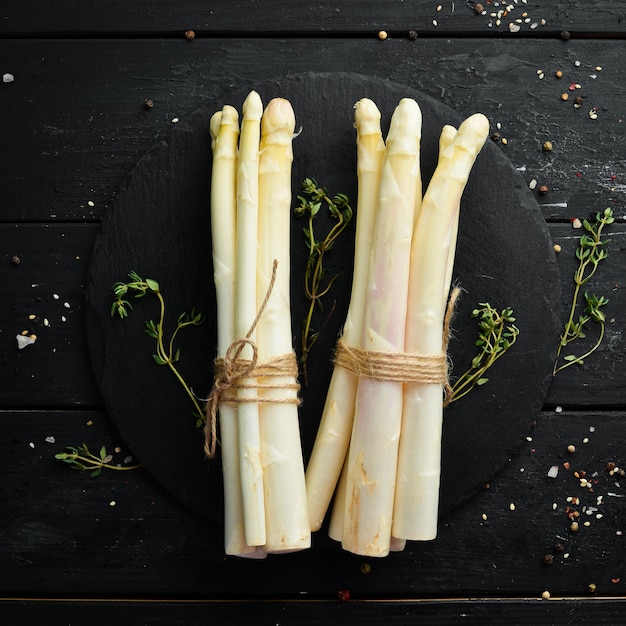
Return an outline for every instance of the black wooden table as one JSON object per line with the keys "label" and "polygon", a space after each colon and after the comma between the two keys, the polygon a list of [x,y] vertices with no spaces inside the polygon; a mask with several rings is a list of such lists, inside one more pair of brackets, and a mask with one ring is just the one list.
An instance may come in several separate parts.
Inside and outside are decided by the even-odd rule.
{"label": "black wooden table", "polygon": [[[625,2],[516,0],[472,2],[212,2],[24,2],[5,2],[0,10],[0,286],[0,621],[4,624],[189,624],[209,622],[274,624],[379,623],[622,623],[626,594],[626,489],[619,468],[626,465],[626,323],[624,318],[626,134]],[[182,504],[143,469],[87,477],[54,459],[66,446],[84,443],[124,456],[133,454],[106,412],[94,378],[85,329],[85,293],[92,251],[103,217],[139,159],[165,138],[175,123],[255,82],[310,72],[340,72],[388,79],[429,95],[463,116],[480,110],[491,120],[494,141],[532,189],[559,252],[563,317],[573,291],[574,254],[581,234],[574,220],[611,207],[617,219],[607,230],[609,256],[594,279],[593,291],[608,298],[605,340],[584,365],[563,371],[553,378],[539,414],[528,416],[528,432],[520,434],[518,449],[487,487],[443,520],[437,540],[376,561],[349,555],[320,534],[309,552],[255,562],[224,557],[220,530]],[[35,343],[19,351],[15,337],[24,331],[38,335]],[[574,509],[580,512],[578,532],[571,531]],[[560,468],[556,479],[546,476],[553,464]]]}

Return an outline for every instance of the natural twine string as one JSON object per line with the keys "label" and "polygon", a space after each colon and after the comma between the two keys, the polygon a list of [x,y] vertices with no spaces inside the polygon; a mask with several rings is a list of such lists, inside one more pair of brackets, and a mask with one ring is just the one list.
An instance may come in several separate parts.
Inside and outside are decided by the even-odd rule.
{"label": "natural twine string", "polygon": [[[249,330],[245,337],[234,341],[228,347],[224,356],[215,359],[214,365],[215,371],[213,387],[206,406],[205,440],[204,450],[207,457],[214,458],[217,445],[217,421],[219,403],[238,403],[243,402],[299,404],[300,400],[297,394],[300,388],[296,380],[298,372],[297,361],[294,352],[276,356],[265,362],[258,362],[258,350],[256,344],[250,338],[266,308],[275,283],[278,261],[274,260],[271,278],[265,297]],[[241,389],[252,389],[259,390],[280,389],[295,390],[294,395],[290,397],[276,398],[258,394],[242,397],[237,392]],[[250,346],[252,353],[252,359],[242,359],[241,354],[246,346]],[[286,377],[292,380],[279,380]],[[256,378],[264,380],[251,380]]]}
{"label": "natural twine string", "polygon": [[461,289],[456,285],[451,292],[444,318],[442,334],[442,354],[431,355],[399,352],[398,353],[371,351],[349,346],[340,338],[337,344],[334,364],[345,368],[353,373],[358,377],[365,377],[379,380],[403,383],[432,384],[441,384],[444,388],[444,405],[447,405],[451,390],[451,386],[449,382],[447,348],[450,331],[450,324]]}

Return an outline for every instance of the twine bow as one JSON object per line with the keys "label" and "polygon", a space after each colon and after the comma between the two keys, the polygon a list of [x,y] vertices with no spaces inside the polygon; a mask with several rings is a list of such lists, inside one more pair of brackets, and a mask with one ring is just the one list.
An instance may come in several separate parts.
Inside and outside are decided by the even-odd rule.
{"label": "twine bow", "polygon": [[[278,262],[274,260],[271,279],[265,297],[249,330],[244,338],[237,339],[229,345],[223,357],[215,359],[215,373],[213,387],[206,406],[205,441],[204,449],[206,457],[211,458],[215,456],[217,444],[217,417],[220,402],[233,402],[300,403],[297,393],[300,388],[296,380],[298,371],[296,358],[294,353],[276,356],[263,363],[258,363],[258,350],[254,341],[250,338],[267,306],[275,281]],[[294,396],[279,398],[263,396],[258,394],[242,396],[238,395],[237,390],[244,389],[288,389],[295,390]],[[252,353],[251,358],[242,358],[241,355],[246,346],[250,346]],[[263,381],[250,380],[263,377]],[[292,380],[284,380],[287,376]],[[283,380],[276,381],[279,377]]]}

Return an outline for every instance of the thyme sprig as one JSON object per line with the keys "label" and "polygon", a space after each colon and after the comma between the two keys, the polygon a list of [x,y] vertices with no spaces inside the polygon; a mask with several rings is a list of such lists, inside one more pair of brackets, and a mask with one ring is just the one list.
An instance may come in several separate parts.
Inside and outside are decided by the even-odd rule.
{"label": "thyme sprig", "polygon": [[203,316],[192,308],[191,313],[183,313],[178,317],[175,328],[168,341],[165,338],[164,328],[165,308],[165,301],[157,281],[149,278],[143,279],[134,271],[129,273],[130,282],[118,282],[113,285],[113,290],[115,298],[111,308],[111,316],[117,315],[122,319],[126,318],[134,306],[125,298],[129,293],[133,293],[135,298],[141,298],[151,293],[155,295],[159,303],[159,316],[158,321],[149,320],[145,322],[145,333],[155,340],[156,350],[152,357],[156,365],[164,365],[168,367],[179,382],[194,405],[194,413],[197,425],[202,425],[204,421],[204,413],[195,395],[175,365],[180,360],[180,348],[175,349],[175,341],[180,331],[185,328],[202,324],[204,320]]}
{"label": "thyme sprig", "polygon": [[55,454],[55,459],[69,464],[73,470],[82,471],[89,471],[92,478],[99,476],[103,469],[127,471],[142,467],[138,464],[132,465],[121,465],[113,463],[113,455],[108,453],[105,446],[101,447],[98,454],[92,453],[84,443],[77,447],[73,446],[66,446],[66,452],[62,452]]}
{"label": "thyme sprig", "polygon": [[[339,274],[330,275],[324,265],[325,256],[351,221],[353,215],[348,196],[344,194],[336,194],[331,198],[326,188],[318,185],[314,179],[306,178],[302,184],[303,195],[298,196],[299,204],[294,210],[295,215],[299,217],[306,216],[307,226],[303,228],[305,243],[309,251],[304,278],[305,292],[309,305],[302,327],[300,364],[306,385],[308,381],[307,361],[310,352],[334,309],[334,303],[327,314],[322,300],[330,291]],[[318,238],[314,230],[314,221],[324,204],[335,222],[323,239]],[[313,328],[315,311],[326,314],[317,330]]]}
{"label": "thyme sprig", "polygon": [[[576,312],[581,304],[581,290],[595,274],[601,261],[607,258],[608,254],[607,246],[609,241],[602,238],[604,228],[614,222],[614,216],[611,208],[607,208],[602,213],[595,213],[593,221],[583,220],[582,225],[586,232],[580,237],[575,255],[578,260],[578,266],[573,277],[575,286],[568,317],[561,334],[557,352],[557,357],[553,370],[554,375],[568,367],[575,364],[583,365],[585,359],[598,349],[604,337],[606,317],[601,308],[608,303],[608,298],[583,291],[582,299],[585,304],[583,311],[576,320]],[[596,322],[600,327],[597,340],[591,348],[581,355],[569,354],[562,357],[562,352],[570,343],[586,337],[586,332],[589,322]],[[563,363],[559,364],[562,359]]]}
{"label": "thyme sprig", "polygon": [[473,359],[470,366],[457,380],[454,384],[447,402],[449,404],[463,397],[469,393],[477,386],[484,385],[490,379],[484,375],[489,368],[511,348],[516,341],[519,334],[519,330],[514,323],[516,319],[513,314],[513,309],[508,307],[499,312],[489,302],[484,302],[472,311],[472,318],[478,318],[478,338],[474,345],[481,349]]}

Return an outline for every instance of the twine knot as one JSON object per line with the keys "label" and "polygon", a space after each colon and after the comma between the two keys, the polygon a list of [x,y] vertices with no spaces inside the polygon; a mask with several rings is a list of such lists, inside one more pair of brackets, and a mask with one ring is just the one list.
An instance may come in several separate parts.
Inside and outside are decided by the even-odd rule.
{"label": "twine knot", "polygon": [[[266,362],[260,363],[258,359],[258,349],[251,337],[267,305],[275,283],[277,264],[276,259],[273,265],[272,276],[265,297],[249,330],[245,337],[234,340],[227,348],[223,357],[216,358],[214,362],[214,380],[213,387],[206,406],[205,441],[204,448],[205,454],[209,459],[215,456],[217,445],[217,420],[219,404],[223,402],[236,403],[246,402],[267,403],[281,403],[300,404],[298,393],[300,387],[297,381],[298,368],[295,353],[291,353],[272,357]],[[280,397],[265,394],[261,395],[258,391],[271,389],[294,390],[293,395]],[[255,389],[258,393],[242,396],[237,392],[242,389]],[[242,358],[242,352],[248,345],[252,351],[251,358]]]}

